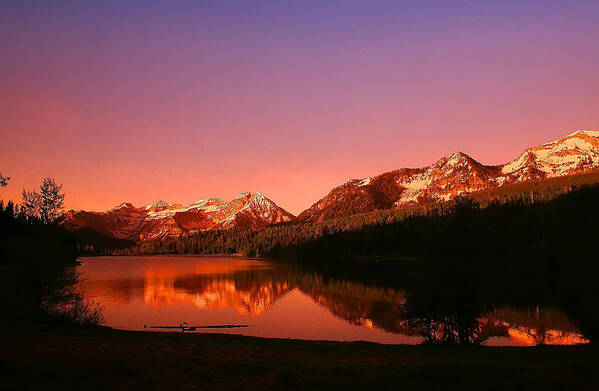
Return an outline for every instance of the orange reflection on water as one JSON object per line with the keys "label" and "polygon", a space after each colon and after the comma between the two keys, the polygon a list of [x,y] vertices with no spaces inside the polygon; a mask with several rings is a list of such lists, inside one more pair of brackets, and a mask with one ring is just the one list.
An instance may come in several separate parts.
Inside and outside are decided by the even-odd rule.
{"label": "orange reflection on water", "polygon": [[253,286],[246,290],[238,288],[234,280],[223,278],[213,278],[209,280],[197,281],[195,287],[176,288],[174,276],[170,275],[165,277],[162,273],[151,270],[144,273],[144,303],[153,306],[166,306],[183,303],[188,303],[202,310],[220,310],[227,307],[233,308],[240,314],[246,316],[258,316],[262,314],[280,297],[290,289],[286,283],[274,283],[270,282],[263,285]]}
{"label": "orange reflection on water", "polygon": [[502,344],[500,339],[509,339],[510,344],[517,346],[560,345],[572,345],[589,343],[590,341],[582,335],[572,321],[562,313],[553,309],[542,309],[538,307],[526,309],[519,309],[501,308],[489,313],[482,323],[504,331],[505,336],[489,340],[487,345]]}
{"label": "orange reflection on water", "polygon": [[[262,337],[349,341],[361,340],[394,344],[416,344],[421,342],[420,337],[402,335],[383,330],[375,321],[364,316],[365,297],[357,298],[345,295],[337,297],[338,293],[333,286],[334,293],[326,293],[321,278],[303,278],[267,262],[227,257],[203,257],[168,256],[164,257],[101,257],[84,259],[79,269],[86,280],[78,285],[79,292],[105,306],[104,314],[107,326],[124,329],[143,330],[143,324],[178,324],[183,321],[196,325],[217,324],[249,324],[248,329],[225,330],[212,332],[229,332]],[[341,290],[346,293],[348,286],[344,285]],[[360,321],[356,322],[354,317],[359,314]],[[320,297],[321,303],[316,302],[314,297]],[[352,303],[363,303],[354,308]]]}
{"label": "orange reflection on water", "polygon": [[518,328],[512,328],[514,327],[508,329],[509,336],[516,344],[523,346],[534,346],[542,344],[549,345],[566,345],[585,344],[590,341],[578,333],[568,331],[552,330],[539,331],[535,329],[522,327]]}
{"label": "orange reflection on water", "polygon": [[[104,306],[106,325],[120,329],[143,330],[143,325],[175,325],[184,321],[197,326],[211,324],[250,324],[247,329],[225,330],[218,332],[231,332],[264,337],[348,341],[362,340],[390,344],[415,344],[424,342],[427,329],[439,338],[456,332],[459,325],[436,318],[428,319],[424,312],[419,319],[410,318],[405,314],[406,294],[397,290],[366,285],[351,281],[324,279],[320,274],[304,272],[279,264],[239,258],[224,257],[157,256],[153,257],[108,257],[86,258],[78,269],[86,279],[78,287],[79,292]],[[503,308],[491,312],[476,320],[470,338],[490,345],[528,346],[542,344],[576,344],[588,342],[566,316],[555,310],[518,310]]]}

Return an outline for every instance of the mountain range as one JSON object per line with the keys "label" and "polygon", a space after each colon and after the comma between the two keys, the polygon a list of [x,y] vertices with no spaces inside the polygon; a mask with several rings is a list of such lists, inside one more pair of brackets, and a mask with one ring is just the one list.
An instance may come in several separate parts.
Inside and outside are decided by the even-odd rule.
{"label": "mountain range", "polygon": [[235,227],[244,228],[260,228],[273,224],[291,221],[294,216],[279,207],[272,201],[258,192],[245,192],[228,202],[216,198],[202,199],[188,206],[160,201],[141,207],[136,207],[129,203],[124,203],[106,212],[67,211],[63,224],[68,228],[76,230],[85,227],[90,228],[105,236],[121,239],[126,239],[138,242],[168,236],[176,236],[204,230],[221,230]]}
{"label": "mountain range", "polygon": [[404,168],[387,172],[377,176],[351,180],[333,189],[324,197],[295,217],[258,192],[243,193],[229,202],[213,198],[200,200],[188,206],[160,201],[150,205],[136,207],[126,202],[106,212],[68,211],[63,224],[71,229],[90,228],[105,236],[138,242],[163,237],[182,235],[204,230],[218,230],[236,227],[259,229],[276,223],[297,222],[315,222],[383,209],[413,207],[425,204],[450,200],[457,196],[500,187],[508,184],[519,183],[575,174],[599,167],[599,131],[579,130],[560,139],[527,149],[511,162],[501,165],[484,165],[462,152],[453,153],[426,167],[418,168]]}
{"label": "mountain range", "polygon": [[464,153],[457,152],[442,158],[430,166],[421,168],[405,168],[387,172],[377,176],[351,180],[340,186],[335,188],[296,218],[301,222],[313,222],[381,209],[414,207],[419,205],[449,200],[459,195],[477,192],[510,184],[574,174],[599,167],[599,131],[580,130],[558,140],[527,149],[511,162],[503,165],[488,166],[480,163]]}

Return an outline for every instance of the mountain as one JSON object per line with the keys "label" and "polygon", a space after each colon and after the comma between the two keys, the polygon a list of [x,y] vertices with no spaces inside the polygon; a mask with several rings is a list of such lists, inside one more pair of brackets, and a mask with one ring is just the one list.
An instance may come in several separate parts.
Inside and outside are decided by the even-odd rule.
{"label": "mountain", "polygon": [[214,198],[202,199],[188,206],[160,201],[141,207],[136,207],[129,203],[123,203],[107,212],[68,211],[63,224],[70,229],[79,230],[86,227],[107,238],[115,238],[138,242],[152,239],[176,236],[200,231],[235,228],[260,228],[273,224],[295,220],[299,222],[317,222],[333,218],[392,208],[406,208],[431,203],[449,200],[460,195],[502,189],[521,183],[578,174],[599,167],[599,131],[580,130],[558,140],[527,149],[513,161],[502,165],[484,165],[464,153],[457,152],[442,158],[430,166],[421,168],[404,168],[384,173],[377,176],[351,180],[333,189],[324,197],[299,215],[297,219],[260,193],[243,193],[229,202]]}
{"label": "mountain", "polygon": [[503,166],[501,171],[501,175],[498,179],[499,185],[505,182],[512,183],[568,175],[599,167],[599,131],[579,130],[563,138],[535,147],[527,149],[515,160]]}
{"label": "mountain", "polygon": [[204,230],[227,229],[236,227],[241,228],[260,228],[272,224],[290,221],[295,217],[287,212],[263,195],[257,192],[245,192],[228,202],[216,198],[202,199],[188,206],[160,201],[146,206],[136,207],[129,203],[124,203],[106,212],[68,211],[62,224],[71,230],[79,230],[85,227],[90,228],[107,237],[130,240],[137,242],[157,238],[186,234]]}
{"label": "mountain", "polygon": [[383,209],[411,207],[433,202],[446,201],[463,194],[478,192],[511,184],[579,173],[599,167],[599,131],[580,130],[558,140],[527,149],[518,158],[504,165],[483,165],[464,153],[458,152],[442,158],[430,166],[421,168],[405,168],[385,173],[377,176],[351,180],[333,189],[325,196],[299,215],[297,219],[301,222],[312,222]]}

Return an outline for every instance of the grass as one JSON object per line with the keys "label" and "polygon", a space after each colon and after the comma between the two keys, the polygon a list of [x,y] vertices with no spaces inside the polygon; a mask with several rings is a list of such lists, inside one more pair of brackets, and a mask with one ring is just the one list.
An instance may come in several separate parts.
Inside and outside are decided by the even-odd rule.
{"label": "grass", "polygon": [[36,327],[18,327],[14,325],[3,330],[2,357],[0,361],[0,376],[3,390],[47,389],[92,390],[114,389],[139,390],[175,389],[180,390],[207,389],[213,390],[308,389],[444,390],[449,389],[503,390],[508,389],[582,390],[599,388],[599,349],[593,346],[517,348],[488,348],[468,346],[388,346],[365,343],[316,342],[257,338],[231,335],[187,333],[128,332],[99,327],[78,328]]}

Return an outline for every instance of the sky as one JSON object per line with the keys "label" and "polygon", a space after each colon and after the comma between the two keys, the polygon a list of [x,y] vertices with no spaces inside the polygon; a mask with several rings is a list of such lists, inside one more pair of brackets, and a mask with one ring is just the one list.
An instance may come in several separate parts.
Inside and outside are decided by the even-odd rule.
{"label": "sky", "polygon": [[513,160],[525,148],[559,138],[578,129],[599,129],[599,1],[349,1],[98,1],[38,1],[16,0],[0,2],[0,173],[13,179],[0,192],[0,198],[20,201],[22,188],[36,188],[47,175],[64,184],[66,209],[106,210],[126,201],[138,206],[161,200],[186,204],[208,196],[228,200],[245,191],[259,191],[295,215],[347,180],[375,175],[397,168],[425,166],[452,152],[461,151],[488,165]]}

